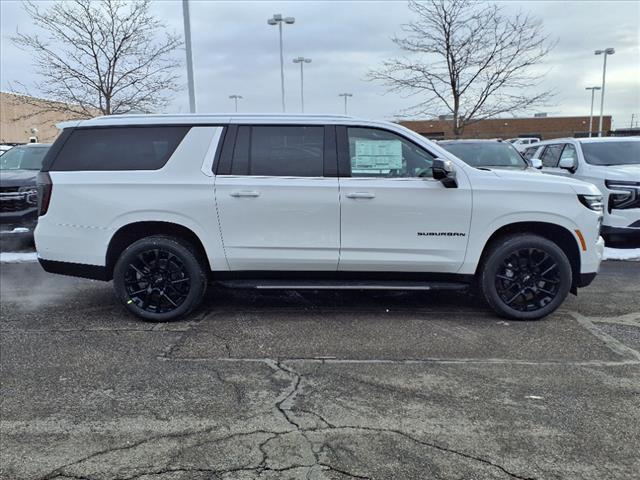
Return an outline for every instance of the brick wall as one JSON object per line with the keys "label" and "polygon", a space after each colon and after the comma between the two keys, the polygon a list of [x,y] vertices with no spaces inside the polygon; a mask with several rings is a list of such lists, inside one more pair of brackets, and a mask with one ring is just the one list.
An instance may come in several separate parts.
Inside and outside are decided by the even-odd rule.
{"label": "brick wall", "polygon": [[[504,139],[522,136],[537,136],[543,139],[578,136],[588,136],[589,126],[589,117],[585,116],[578,117],[553,117],[531,118],[508,118],[483,120],[466,126],[461,138],[500,138]],[[435,120],[419,120],[417,121],[401,121],[400,124],[430,138],[453,138],[451,121]],[[603,130],[608,133],[611,128],[611,116],[603,116]],[[593,117],[592,134],[597,135],[599,117]]]}
{"label": "brick wall", "polygon": [[35,102],[42,104],[55,103],[45,100],[30,98],[28,103],[18,95],[4,92],[0,92],[0,143],[27,143],[32,135],[31,129],[35,127],[38,131],[37,136],[40,143],[50,143],[57,137],[59,130],[54,126],[58,123],[76,118],[73,114],[57,112],[38,113],[39,107],[29,104]]}

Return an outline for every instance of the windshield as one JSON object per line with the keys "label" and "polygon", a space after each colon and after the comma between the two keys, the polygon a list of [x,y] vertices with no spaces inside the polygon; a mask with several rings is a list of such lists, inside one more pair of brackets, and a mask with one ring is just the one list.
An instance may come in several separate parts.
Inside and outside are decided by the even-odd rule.
{"label": "windshield", "polygon": [[582,149],[586,162],[593,165],[609,166],[610,165],[619,165],[640,164],[640,141],[617,141],[615,142],[606,142],[582,143]]}
{"label": "windshield", "polygon": [[16,170],[20,169],[27,170],[41,170],[43,159],[48,149],[48,146],[36,147],[25,147],[17,146],[5,152],[0,158],[0,170]]}
{"label": "windshield", "polygon": [[527,168],[528,164],[511,144],[503,142],[462,142],[458,143],[443,144],[441,146],[473,167],[498,167]]}

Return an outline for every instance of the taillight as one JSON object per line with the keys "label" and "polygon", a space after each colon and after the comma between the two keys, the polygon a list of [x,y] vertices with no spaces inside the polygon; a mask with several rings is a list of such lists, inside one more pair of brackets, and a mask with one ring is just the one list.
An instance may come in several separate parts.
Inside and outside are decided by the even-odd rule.
{"label": "taillight", "polygon": [[50,176],[48,172],[40,172],[37,177],[38,201],[39,216],[43,216],[47,213],[49,206],[51,198],[52,190],[52,182]]}

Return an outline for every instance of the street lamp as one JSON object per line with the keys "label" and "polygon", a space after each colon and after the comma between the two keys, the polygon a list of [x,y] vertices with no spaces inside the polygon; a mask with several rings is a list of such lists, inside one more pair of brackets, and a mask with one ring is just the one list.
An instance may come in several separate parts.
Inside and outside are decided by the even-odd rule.
{"label": "street lamp", "polygon": [[284,75],[283,51],[282,26],[283,22],[287,24],[292,24],[296,21],[294,17],[285,17],[283,18],[281,14],[274,14],[273,17],[267,20],[268,24],[273,26],[278,25],[279,29],[279,39],[280,55],[281,83],[282,105],[282,111],[285,112],[285,98]]}
{"label": "street lamp", "polygon": [[293,59],[293,63],[298,63],[300,64],[301,86],[301,110],[303,114],[304,112],[304,82],[303,65],[306,63],[311,63],[312,60],[310,58],[306,58],[301,56]]}
{"label": "street lamp", "polygon": [[347,115],[347,98],[353,96],[353,94],[349,93],[341,93],[337,96],[342,97],[344,97],[344,114]]}
{"label": "street lamp", "polygon": [[611,55],[615,53],[614,48],[607,48],[603,50],[596,50],[594,55],[599,55],[603,54],[604,58],[603,67],[603,73],[601,91],[601,99],[600,114],[599,123],[598,136],[601,137],[603,133],[603,111],[605,88],[605,81],[606,71],[607,55]]}
{"label": "street lamp", "polygon": [[589,121],[589,137],[593,136],[592,135],[592,125],[593,113],[594,99],[594,95],[596,90],[601,90],[601,87],[594,86],[592,87],[586,87],[585,90],[591,90],[591,105]]}
{"label": "street lamp", "polygon": [[238,110],[238,100],[244,98],[240,95],[238,95],[234,94],[229,96],[229,99],[233,99],[235,103],[235,111],[237,114]]}
{"label": "street lamp", "polygon": [[185,40],[186,59],[187,67],[187,78],[190,113],[195,113],[196,109],[193,66],[191,40],[190,18],[189,9],[189,4],[188,0],[183,0],[183,16]]}

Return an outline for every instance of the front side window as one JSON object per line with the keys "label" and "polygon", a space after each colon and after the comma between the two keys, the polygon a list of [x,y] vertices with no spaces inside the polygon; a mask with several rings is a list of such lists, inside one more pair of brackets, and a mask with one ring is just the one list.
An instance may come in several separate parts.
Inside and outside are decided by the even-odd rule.
{"label": "front side window", "polygon": [[55,159],[51,168],[52,171],[97,171],[130,170],[156,170],[163,167],[189,130],[190,126],[151,126],[149,127],[122,127],[88,128],[74,130]]}
{"label": "front side window", "polygon": [[41,170],[43,159],[48,149],[48,146],[36,147],[16,146],[9,150],[0,157],[0,170]]}
{"label": "front side window", "polygon": [[394,178],[428,177],[432,176],[432,167],[434,156],[410,141],[394,133],[384,130],[369,128],[347,128],[351,171],[351,177],[371,177]]}
{"label": "front side window", "polygon": [[562,144],[552,144],[554,145],[549,145],[545,148],[541,158],[544,167],[557,167],[563,146]]}
{"label": "front side window", "polygon": [[577,157],[577,153],[575,147],[571,144],[566,144],[562,152],[560,159],[569,159],[573,160],[576,165],[578,160]]}
{"label": "front side window", "polygon": [[234,151],[232,165],[232,174],[237,175],[313,177],[323,176],[324,151],[324,127],[320,126],[241,126],[238,130],[238,134]]}
{"label": "front side window", "polygon": [[533,159],[539,147],[530,147],[526,149],[523,155],[527,160],[529,160]]}

